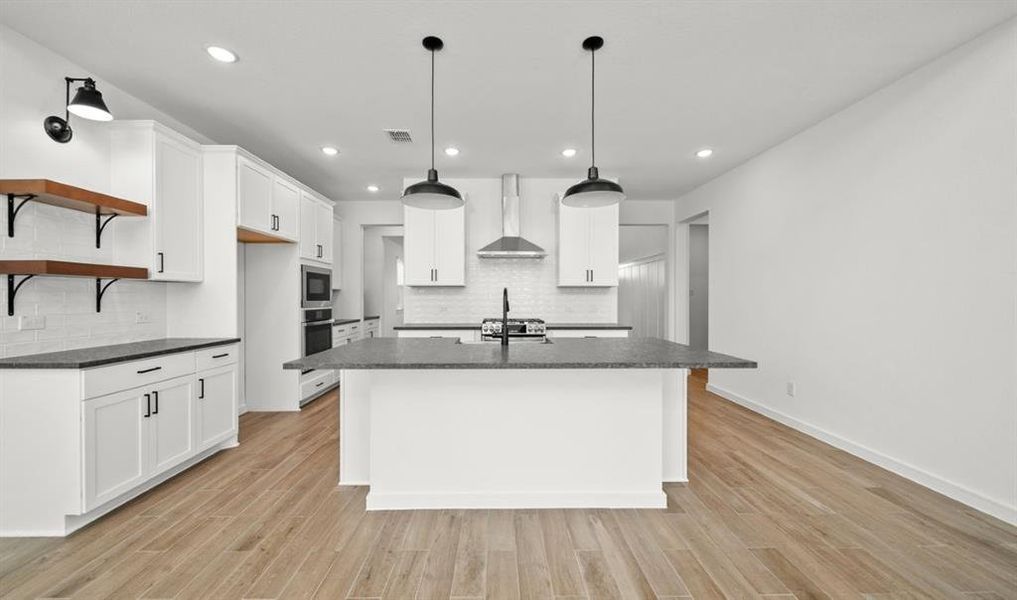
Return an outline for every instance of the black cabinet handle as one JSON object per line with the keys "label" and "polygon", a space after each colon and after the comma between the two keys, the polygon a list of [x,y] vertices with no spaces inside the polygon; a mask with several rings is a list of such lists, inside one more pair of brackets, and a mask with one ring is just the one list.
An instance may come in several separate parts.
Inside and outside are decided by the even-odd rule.
{"label": "black cabinet handle", "polygon": [[159,395],[157,391],[152,391],[152,395],[154,399],[154,410],[151,414],[156,416],[159,412]]}
{"label": "black cabinet handle", "polygon": [[316,384],[316,387],[320,387],[323,386],[325,382],[320,382]]}
{"label": "black cabinet handle", "polygon": [[223,353],[221,354],[213,355],[212,358],[215,359],[216,359],[229,356],[229,353]]}
{"label": "black cabinet handle", "polygon": [[159,252],[157,253],[158,259],[158,264],[159,262],[158,270],[159,274],[164,272],[164,254],[163,252]]}
{"label": "black cabinet handle", "polygon": [[140,370],[137,371],[138,374],[143,374],[153,372],[159,370],[161,370],[162,366],[157,366],[151,368]]}
{"label": "black cabinet handle", "polygon": [[200,389],[198,399],[204,399],[205,393],[205,382],[204,378],[199,378],[199,387]]}
{"label": "black cabinet handle", "polygon": [[151,394],[146,393],[144,395],[146,399],[146,413],[144,414],[144,418],[149,418],[151,415]]}

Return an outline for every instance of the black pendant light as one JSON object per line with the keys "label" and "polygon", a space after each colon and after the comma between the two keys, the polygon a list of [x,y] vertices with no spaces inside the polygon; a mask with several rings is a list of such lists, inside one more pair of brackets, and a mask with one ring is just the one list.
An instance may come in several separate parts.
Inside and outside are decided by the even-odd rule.
{"label": "black pendant light", "polygon": [[[79,117],[97,121],[112,121],[113,116],[103,100],[102,95],[95,87],[95,81],[91,78],[73,78],[65,77],[65,117],[49,116],[44,121],[44,129],[51,139],[60,143],[67,143],[72,139],[73,132],[69,124],[69,114],[74,114]],[[83,82],[71,101],[69,92],[70,85],[74,82]]]}
{"label": "black pendant light", "polygon": [[595,52],[603,47],[604,41],[602,37],[592,36],[585,39],[581,46],[590,53],[591,57],[591,166],[588,171],[587,179],[568,188],[562,200],[563,205],[575,207],[598,207],[616,204],[625,199],[625,194],[621,186],[615,182],[599,178],[599,173],[595,163]]}
{"label": "black pendant light", "polygon": [[426,180],[408,186],[403,192],[402,201],[404,205],[431,210],[444,210],[457,208],[464,205],[464,201],[460,193],[454,188],[439,181],[437,172],[435,168],[434,117],[434,64],[435,52],[443,48],[443,42],[439,37],[429,36],[422,40],[423,47],[431,53],[431,167],[428,171]]}

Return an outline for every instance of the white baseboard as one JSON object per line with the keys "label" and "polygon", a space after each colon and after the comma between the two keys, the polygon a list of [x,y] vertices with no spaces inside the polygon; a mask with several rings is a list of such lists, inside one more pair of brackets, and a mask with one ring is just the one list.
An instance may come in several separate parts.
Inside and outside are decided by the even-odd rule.
{"label": "white baseboard", "polygon": [[667,498],[663,490],[647,492],[501,492],[475,493],[385,493],[369,492],[366,501],[366,510],[493,509],[589,508],[666,508]]}
{"label": "white baseboard", "polygon": [[942,494],[955,500],[1013,525],[1017,525],[1017,507],[1009,506],[914,466],[901,461],[770,408],[724,388],[708,383],[707,390],[728,400],[833,446]]}

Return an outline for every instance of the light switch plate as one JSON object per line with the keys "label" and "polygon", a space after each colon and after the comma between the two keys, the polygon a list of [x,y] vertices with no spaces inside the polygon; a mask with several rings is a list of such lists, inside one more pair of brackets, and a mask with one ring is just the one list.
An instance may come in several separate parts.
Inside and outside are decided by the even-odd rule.
{"label": "light switch plate", "polygon": [[786,394],[791,397],[794,397],[796,394],[796,383],[792,381],[786,382]]}
{"label": "light switch plate", "polygon": [[150,315],[145,312],[136,312],[136,324],[145,324],[150,323]]}

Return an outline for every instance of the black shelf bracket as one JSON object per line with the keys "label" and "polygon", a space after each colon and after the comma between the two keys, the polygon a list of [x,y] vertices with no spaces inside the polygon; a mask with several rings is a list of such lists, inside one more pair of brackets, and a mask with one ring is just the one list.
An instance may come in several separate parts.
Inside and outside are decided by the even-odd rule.
{"label": "black shelf bracket", "polygon": [[34,277],[36,275],[26,275],[21,281],[16,283],[16,275],[12,274],[7,274],[7,300],[8,316],[14,316],[14,301],[17,293],[23,284]]}
{"label": "black shelf bracket", "polygon": [[97,313],[101,312],[101,302],[104,294],[111,285],[119,280],[119,278],[110,279],[104,286],[101,278],[96,278],[96,311]]}
{"label": "black shelf bracket", "polygon": [[[7,213],[8,237],[14,238],[14,230],[15,218],[23,206],[29,201],[35,198],[36,194],[23,194],[7,193],[8,202]],[[18,198],[22,201],[15,206],[15,205]]]}
{"label": "black shelf bracket", "polygon": [[101,239],[102,233],[106,226],[117,216],[116,212],[110,215],[103,222],[99,207],[96,207],[95,214],[96,238],[95,236],[96,249],[101,248]]}

